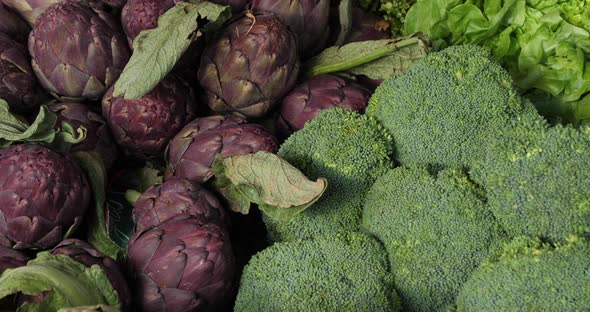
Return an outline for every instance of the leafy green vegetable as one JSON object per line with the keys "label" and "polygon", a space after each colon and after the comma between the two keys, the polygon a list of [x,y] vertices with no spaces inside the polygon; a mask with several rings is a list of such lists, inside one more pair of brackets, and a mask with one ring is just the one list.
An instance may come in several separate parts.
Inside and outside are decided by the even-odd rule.
{"label": "leafy green vegetable", "polygon": [[6,147],[16,142],[37,142],[50,144],[56,150],[65,152],[69,151],[72,145],[82,142],[86,139],[86,128],[83,127],[75,128],[69,123],[64,123],[56,128],[57,116],[52,112],[45,105],[41,106],[38,114],[33,122],[29,123],[22,117],[10,112],[8,103],[0,98],[0,147]]}
{"label": "leafy green vegetable", "polygon": [[[138,99],[151,91],[172,69],[176,63],[191,44],[195,40],[202,35],[202,31],[209,31],[213,30],[231,17],[230,7],[217,5],[208,1],[192,1],[195,3],[180,2],[161,16],[158,20],[158,28],[142,31],[133,41],[134,52],[119,79],[116,83],[113,95],[117,97],[124,96],[125,99]],[[206,27],[199,29],[201,19],[209,21]]]}
{"label": "leafy green vegetable", "polygon": [[104,271],[97,265],[87,267],[65,255],[53,255],[48,252],[41,252],[25,266],[13,269],[8,269],[0,275],[0,298],[19,293],[32,296],[43,295],[42,300],[34,300],[40,302],[27,302],[20,307],[18,311],[54,311],[60,308],[101,304],[105,304],[120,309],[118,294],[113,288]]}
{"label": "leafy green vegetable", "polygon": [[467,44],[477,44],[483,46],[492,52],[495,59],[500,61],[509,71],[520,88],[525,91],[541,90],[548,95],[557,99],[552,101],[541,101],[537,107],[543,115],[550,117],[557,115],[571,121],[587,118],[590,108],[582,107],[590,105],[587,101],[571,104],[582,99],[590,90],[590,11],[590,6],[584,5],[585,1],[561,1],[539,0],[535,1],[517,0],[492,1],[430,0],[419,0],[408,13],[404,32],[411,33],[419,31],[426,33],[433,40],[435,48],[440,49],[448,45]]}
{"label": "leafy green vegetable", "polygon": [[326,49],[320,54],[311,59],[305,64],[304,75],[311,77],[319,75],[344,71],[357,75],[365,75],[372,79],[382,79],[405,72],[415,63],[429,52],[430,46],[428,39],[420,34],[415,34],[403,38],[358,42],[350,43],[340,47],[331,47]]}
{"label": "leafy green vegetable", "polygon": [[222,158],[218,156],[213,166],[216,177],[214,186],[230,201],[230,205],[234,211],[248,213],[251,203],[256,203],[262,211],[275,220],[286,221],[306,209],[318,200],[327,188],[327,181],[320,177],[314,182],[308,180],[300,171],[278,156],[272,153],[260,151],[254,154],[241,155]]}
{"label": "leafy green vegetable", "polygon": [[115,312],[120,311],[110,306],[104,305],[100,305],[88,306],[84,306],[58,309],[58,312]]}
{"label": "leafy green vegetable", "polygon": [[74,155],[86,173],[94,196],[93,206],[90,210],[88,232],[88,242],[94,246],[98,250],[110,257],[116,260],[121,259],[125,253],[125,248],[118,245],[110,237],[108,228],[105,192],[106,174],[104,164],[100,158],[90,153],[84,152],[76,152]]}
{"label": "leafy green vegetable", "polygon": [[55,137],[55,132],[54,127],[58,118],[44,106],[41,107],[39,113],[33,123],[31,125],[21,117],[10,112],[8,103],[0,98],[0,146],[5,147],[10,145],[15,141],[39,142],[52,143]]}

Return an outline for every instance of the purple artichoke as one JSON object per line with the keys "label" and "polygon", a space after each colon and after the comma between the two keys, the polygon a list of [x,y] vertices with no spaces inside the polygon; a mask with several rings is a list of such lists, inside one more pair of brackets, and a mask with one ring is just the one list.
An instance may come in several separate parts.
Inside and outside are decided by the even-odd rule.
{"label": "purple artichoke", "polygon": [[32,66],[42,86],[58,98],[73,100],[90,99],[95,100],[100,98],[105,92],[118,78],[129,58],[130,54],[124,35],[118,22],[114,17],[96,5],[90,6],[81,1],[71,0],[66,0],[52,6],[43,13],[37,20],[29,39],[29,51],[32,57]]}
{"label": "purple artichoke", "polygon": [[0,245],[0,274],[7,269],[14,268],[26,265],[29,259],[26,255],[16,250],[6,247]]}
{"label": "purple artichoke", "polygon": [[378,40],[391,38],[391,36],[387,30],[389,25],[386,21],[375,15],[359,8],[353,8],[352,13],[352,26],[350,32],[346,38],[345,43],[357,42],[373,40]]}
{"label": "purple artichoke", "polygon": [[235,269],[235,260],[231,245],[226,232],[222,227],[214,223],[204,224],[200,219],[190,216],[183,216],[168,220],[154,227],[149,228],[132,236],[127,247],[129,264],[137,294],[138,305],[143,312],[160,311],[218,311],[227,298],[233,284]]}
{"label": "purple artichoke", "polygon": [[0,32],[6,35],[15,41],[25,45],[27,43],[30,30],[31,30],[27,23],[23,20],[16,14],[10,11],[0,3]]}
{"label": "purple artichoke", "polygon": [[127,100],[121,97],[112,97],[112,87],[104,97],[102,103],[102,112],[110,127],[116,142],[129,154],[142,158],[156,157],[163,153],[169,141],[195,116],[196,104],[193,92],[189,85],[178,77],[171,75],[162,81],[149,93],[140,99],[132,100]]}
{"label": "purple artichoke", "polygon": [[192,215],[197,216],[204,221],[208,223],[216,223],[224,226],[228,224],[228,217],[222,205],[215,195],[198,184],[194,184],[187,180],[183,179],[175,179],[164,182],[163,184],[151,187],[141,195],[135,203],[133,211],[133,216],[136,226],[136,231],[140,232],[147,228],[158,224],[171,218],[181,215]]}
{"label": "purple artichoke", "polygon": [[243,11],[246,7],[246,5],[250,3],[250,0],[213,0],[209,1],[220,5],[229,6],[231,7],[232,13],[238,13]]}
{"label": "purple artichoke", "polygon": [[294,35],[272,14],[256,15],[255,20],[250,17],[245,17],[231,24],[223,30],[220,36],[206,48],[201,59],[201,63],[198,74],[200,83],[207,94],[209,107],[215,112],[223,114],[232,114],[242,117],[259,117],[263,116],[272,109],[280,98],[294,86],[299,70],[299,63]]}
{"label": "purple artichoke", "polygon": [[359,84],[349,80],[332,75],[321,75],[313,78],[298,86],[287,95],[283,100],[277,120],[276,124],[280,131],[284,135],[288,135],[303,128],[306,122],[315,118],[316,115],[322,111],[334,107],[339,107],[363,113],[371,96],[371,92]]}
{"label": "purple artichoke", "polygon": [[329,35],[328,27],[330,12],[330,0],[252,0],[252,10],[256,13],[270,12],[276,14],[285,25],[289,27],[297,37],[299,50],[301,55],[306,58],[313,55],[324,47],[324,45]]}
{"label": "purple artichoke", "polygon": [[[129,0],[122,10],[121,19],[123,27],[128,39],[129,46],[133,49],[133,41],[141,31],[146,30],[153,29],[157,27],[158,18],[181,0]],[[199,63],[200,56],[204,47],[201,40],[198,40],[189,46],[189,47],[178,61],[175,67],[176,72],[189,70],[196,73],[195,69]]]}
{"label": "purple artichoke", "polygon": [[30,63],[28,52],[24,46],[9,38],[7,35],[0,33],[0,98],[6,100],[14,113],[25,114],[35,111],[38,107],[35,86],[36,82]]}
{"label": "purple artichoke", "polygon": [[95,249],[89,244],[83,241],[76,239],[68,239],[61,242],[61,243],[51,250],[52,254],[66,255],[88,267],[95,265],[101,266],[111,283],[113,287],[118,293],[120,302],[124,308],[131,307],[131,294],[124,275],[116,262]]}
{"label": "purple artichoke", "polygon": [[124,30],[128,38],[129,44],[132,48],[132,42],[139,33],[144,30],[153,29],[157,27],[158,18],[176,4],[180,0],[128,0],[123,9],[121,15],[121,19]]}
{"label": "purple artichoke", "polygon": [[273,135],[260,125],[246,123],[244,119],[233,117],[212,116],[197,119],[190,123],[184,128],[171,140],[167,150],[167,166],[164,179],[168,180],[174,177],[187,179],[195,183],[202,183],[210,179],[213,175],[211,167],[215,158],[218,154],[222,157],[255,153],[261,151],[276,153],[278,149],[278,141]]}
{"label": "purple artichoke", "polygon": [[75,229],[80,223],[85,212],[89,205],[91,193],[84,173],[77,163],[69,157],[53,151],[43,146],[35,144],[22,144],[0,150],[0,244],[11,245],[16,249],[38,248],[43,249],[52,247],[61,241],[65,233],[72,228]]}
{"label": "purple artichoke", "polygon": [[56,114],[58,118],[56,123],[56,127],[61,127],[64,122],[68,123],[75,128],[84,127],[86,130],[86,136],[85,140],[78,144],[72,146],[71,152],[82,151],[93,152],[100,156],[104,163],[107,169],[111,167],[117,156],[117,149],[107,124],[103,117],[91,110],[88,106],[83,104],[70,102],[71,103],[59,103],[48,106],[49,110]]}

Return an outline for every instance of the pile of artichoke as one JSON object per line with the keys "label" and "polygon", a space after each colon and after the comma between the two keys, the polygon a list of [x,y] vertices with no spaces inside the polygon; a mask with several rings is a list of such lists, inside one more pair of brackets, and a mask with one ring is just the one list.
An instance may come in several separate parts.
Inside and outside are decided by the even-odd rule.
{"label": "pile of artichoke", "polygon": [[[345,8],[348,2],[321,0],[217,0],[213,1],[145,0],[0,0],[0,308],[45,311],[84,306],[93,311],[223,311],[232,309],[241,270],[250,257],[267,245],[260,213],[243,214],[236,212],[227,193],[219,190],[219,161],[230,157],[277,152],[281,142],[323,110],[338,106],[363,113],[377,78],[339,69],[314,75],[311,69],[326,48],[362,41],[391,40],[388,32],[378,27],[380,20],[358,9]],[[352,18],[352,31],[343,26]],[[191,23],[180,22],[192,13]]]}

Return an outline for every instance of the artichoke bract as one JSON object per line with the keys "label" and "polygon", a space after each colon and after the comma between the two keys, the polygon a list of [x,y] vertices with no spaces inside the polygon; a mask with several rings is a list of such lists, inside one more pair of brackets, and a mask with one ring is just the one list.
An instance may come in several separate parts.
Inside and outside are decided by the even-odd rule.
{"label": "artichoke bract", "polygon": [[307,121],[314,119],[321,111],[334,107],[339,107],[359,112],[363,112],[367,106],[371,93],[368,89],[352,81],[332,75],[321,75],[313,78],[296,87],[283,99],[277,119],[276,125],[283,135],[287,136],[293,132],[302,129]]}
{"label": "artichoke bract", "polygon": [[38,106],[35,87],[36,83],[35,77],[32,69],[30,65],[29,55],[26,49],[26,47],[11,39],[7,35],[0,33],[0,97],[8,102],[10,108],[13,112],[25,114],[34,111]]}
{"label": "artichoke bract", "polygon": [[215,3],[220,5],[229,6],[231,7],[232,13],[237,13],[243,11],[246,7],[246,5],[250,3],[250,0],[211,0],[211,2]]}
{"label": "artichoke bract", "polygon": [[126,281],[125,277],[122,271],[114,260],[106,256],[84,241],[77,239],[66,239],[51,250],[51,254],[62,255],[66,255],[88,267],[95,265],[97,265],[101,267],[107,276],[113,287],[118,293],[120,302],[125,309],[131,306],[131,293]]}
{"label": "artichoke bract", "polygon": [[189,216],[184,216],[171,219],[132,236],[127,247],[129,264],[136,292],[137,306],[144,312],[159,311],[214,311],[223,310],[219,307],[227,300],[227,296],[232,287],[235,270],[235,260],[231,245],[228,239],[228,235],[223,228],[216,224],[205,224],[197,218]]}
{"label": "artichoke bract", "polygon": [[14,268],[26,265],[29,259],[26,255],[16,250],[6,247],[0,245],[0,274],[7,269]]}
{"label": "artichoke bract", "polygon": [[252,10],[256,13],[270,12],[276,14],[285,25],[289,27],[291,31],[296,34],[300,53],[304,57],[308,57],[313,55],[324,47],[325,42],[329,35],[328,28],[330,9],[330,0],[252,0]]}
{"label": "artichoke bract", "polygon": [[188,84],[176,76],[170,75],[159,83],[152,91],[140,99],[125,99],[121,97],[113,97],[113,88],[109,89],[102,102],[102,112],[109,125],[115,141],[130,155],[146,159],[159,156],[163,153],[169,141],[190,121],[195,117],[196,101],[192,90]]}
{"label": "artichoke bract", "polygon": [[157,225],[162,222],[174,217],[182,215],[191,215],[200,217],[203,221],[219,224],[223,226],[227,225],[229,221],[227,214],[220,202],[214,194],[198,184],[194,184],[187,180],[183,179],[174,179],[152,187],[143,193],[137,200],[134,205],[133,212],[133,216],[136,226],[135,231],[140,232],[149,227]]}
{"label": "artichoke bract", "polygon": [[18,249],[44,249],[52,247],[61,241],[65,234],[76,228],[80,223],[85,212],[89,205],[91,194],[85,174],[76,162],[68,156],[63,155],[38,144],[22,144],[0,150],[0,244]]}
{"label": "artichoke bract", "polygon": [[86,138],[81,142],[72,146],[70,152],[82,151],[89,152],[93,152],[101,158],[104,164],[107,169],[111,167],[117,157],[117,149],[107,124],[103,117],[99,114],[93,111],[86,105],[79,103],[70,102],[66,103],[58,103],[48,106],[49,110],[57,115],[56,127],[62,127],[63,123],[67,123],[76,129],[83,126],[86,130]]}
{"label": "artichoke bract", "polygon": [[261,117],[268,113],[275,105],[280,98],[293,87],[296,81],[300,65],[294,36],[274,14],[265,14],[252,17],[244,17],[226,27],[218,38],[206,47],[202,56],[198,75],[200,84],[207,93],[207,103],[212,110],[221,114],[231,114],[243,117]]}
{"label": "artichoke bract", "polygon": [[171,140],[166,152],[167,166],[164,179],[168,180],[175,177],[188,179],[194,183],[204,183],[213,176],[212,165],[217,155],[224,157],[239,155],[251,154],[261,151],[276,153],[278,149],[278,141],[271,133],[260,125],[247,123],[244,119],[236,117],[210,116],[194,120],[185,127]]}
{"label": "artichoke bract", "polygon": [[178,0],[128,0],[121,13],[121,21],[129,42],[129,45],[132,46],[132,41],[141,31],[146,30],[153,29],[157,27],[158,18],[168,10],[173,7]]}
{"label": "artichoke bract", "polygon": [[25,21],[21,19],[18,15],[8,10],[0,1],[0,32],[6,35],[12,39],[22,44],[26,44],[28,40],[28,36],[31,29]]}
{"label": "artichoke bract", "polygon": [[80,1],[66,0],[52,6],[39,16],[29,37],[29,51],[32,57],[32,66],[38,79],[44,88],[58,98],[68,100],[80,100],[85,99],[98,100],[113,83],[118,79],[130,56],[130,52],[124,35],[118,22],[114,17],[97,5],[90,6]]}

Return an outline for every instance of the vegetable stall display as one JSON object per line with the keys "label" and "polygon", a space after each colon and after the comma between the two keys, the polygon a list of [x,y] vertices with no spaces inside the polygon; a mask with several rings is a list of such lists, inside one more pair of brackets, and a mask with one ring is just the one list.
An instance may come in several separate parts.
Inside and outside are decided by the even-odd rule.
{"label": "vegetable stall display", "polygon": [[590,309],[590,111],[589,107],[590,5],[586,0],[507,0],[503,1],[417,0],[0,0],[0,311],[323,311],[584,311]]}

